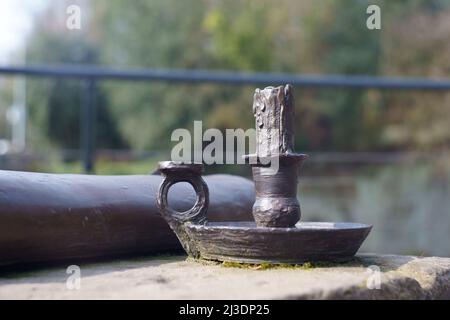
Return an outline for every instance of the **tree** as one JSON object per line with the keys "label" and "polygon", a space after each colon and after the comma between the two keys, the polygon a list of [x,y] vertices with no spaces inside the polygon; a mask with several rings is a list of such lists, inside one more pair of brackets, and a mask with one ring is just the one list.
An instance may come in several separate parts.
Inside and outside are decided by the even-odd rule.
{"label": "tree", "polygon": [[[83,82],[76,80],[58,80],[30,81],[28,87],[28,98],[31,116],[30,117],[32,132],[40,131],[41,140],[43,136],[48,138],[49,142],[61,148],[68,149],[77,149],[80,145],[80,121],[83,90]],[[72,37],[66,37],[64,32],[50,31],[43,29],[37,31],[28,47],[27,60],[29,64],[54,64],[58,63],[77,64],[95,64],[99,62],[97,49],[86,37],[79,35]],[[99,86],[96,97],[97,117],[96,122],[97,126],[96,147],[101,148],[121,148],[126,145],[117,128],[116,122],[108,110],[109,100],[103,89]]]}

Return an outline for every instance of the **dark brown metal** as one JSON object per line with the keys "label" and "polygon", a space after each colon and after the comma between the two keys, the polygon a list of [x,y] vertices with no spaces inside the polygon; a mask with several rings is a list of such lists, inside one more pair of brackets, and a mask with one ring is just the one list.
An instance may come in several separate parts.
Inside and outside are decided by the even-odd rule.
{"label": "dark brown metal", "polygon": [[[189,237],[185,231],[184,225],[190,223],[201,225],[206,224],[206,215],[209,205],[209,190],[207,185],[201,176],[203,169],[203,164],[187,164],[180,162],[165,161],[158,164],[158,169],[165,177],[159,188],[157,196],[157,204],[161,213],[177,236],[182,244],[185,251],[190,255],[194,257],[200,257],[200,253],[196,250],[196,246],[191,244]],[[180,182],[186,182],[190,183],[196,192],[197,200],[192,208],[183,212],[179,212],[169,207],[167,199],[169,190],[173,185]]]}
{"label": "dark brown metal", "polygon": [[[233,222],[215,223],[206,221],[207,205],[207,188],[201,178],[202,168],[200,164],[191,164],[168,162],[159,163],[161,170],[166,176],[158,192],[158,205],[164,216],[181,241],[187,253],[193,257],[216,260],[255,263],[302,263],[308,261],[344,261],[353,257],[371,230],[371,226],[357,223],[298,223],[300,216],[300,207],[297,197],[297,177],[300,165],[307,155],[295,153],[293,147],[294,125],[294,108],[292,88],[288,85],[276,88],[270,87],[255,92],[253,109],[256,119],[257,135],[256,139],[257,143],[256,154],[245,156],[253,168],[253,174],[256,190],[256,199],[252,210],[255,222]],[[167,209],[166,200],[169,186],[179,181],[188,181],[196,188],[198,197],[196,205],[189,211],[182,213]]]}
{"label": "dark brown metal", "polygon": [[[295,154],[294,149],[294,99],[291,85],[276,87],[268,87],[262,90],[256,89],[254,96],[253,109],[256,120],[256,154],[247,157],[252,165],[253,178],[255,183],[256,193],[256,200],[252,210],[257,227],[293,227],[300,220],[301,214],[300,205],[297,199],[297,178],[299,169],[302,163],[307,156],[303,154]],[[276,170],[274,173],[274,165]]]}
{"label": "dark brown metal", "polygon": [[[70,259],[77,259],[107,257],[116,257],[121,255],[148,254],[177,251],[182,249],[176,237],[159,213],[155,197],[163,178],[159,175],[133,176],[98,176],[47,174],[8,171],[0,171],[0,266],[15,264],[53,262]],[[251,219],[251,207],[254,201],[254,187],[251,181],[241,177],[226,175],[211,175],[204,178],[210,189],[209,216],[210,221],[245,221]],[[179,210],[188,207],[195,200],[188,185],[178,184],[173,187],[170,200],[173,207]]]}
{"label": "dark brown metal", "polygon": [[202,258],[213,260],[249,263],[300,263],[314,261],[346,261],[353,257],[370,231],[370,227],[364,224],[350,223],[325,223],[303,222],[292,228],[268,228],[256,227],[254,222],[225,222],[221,223],[210,223],[206,225],[189,224],[185,227],[192,243],[194,243]]}

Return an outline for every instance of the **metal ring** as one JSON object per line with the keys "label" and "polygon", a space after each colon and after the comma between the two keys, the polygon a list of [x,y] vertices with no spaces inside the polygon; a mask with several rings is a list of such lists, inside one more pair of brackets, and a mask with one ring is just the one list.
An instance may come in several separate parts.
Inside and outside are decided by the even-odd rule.
{"label": "metal ring", "polygon": [[[157,199],[157,204],[161,213],[166,219],[175,220],[182,223],[191,222],[198,224],[202,224],[206,223],[206,214],[209,204],[209,191],[207,185],[200,175],[189,171],[184,172],[178,172],[176,173],[172,172],[165,174],[165,177],[159,188]],[[196,193],[197,198],[196,202],[192,208],[183,212],[179,212],[171,208],[168,204],[167,198],[169,189],[175,184],[180,182],[186,182],[192,185]]]}

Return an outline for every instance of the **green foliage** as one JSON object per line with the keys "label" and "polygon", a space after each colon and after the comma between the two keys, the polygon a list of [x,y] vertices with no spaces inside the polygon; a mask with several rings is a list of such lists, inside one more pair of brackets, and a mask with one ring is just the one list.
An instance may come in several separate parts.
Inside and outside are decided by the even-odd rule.
{"label": "green foliage", "polygon": [[[103,22],[106,48],[104,58],[107,63],[148,67],[169,67],[227,69],[250,71],[299,72],[311,65],[316,65],[319,71],[325,73],[366,74],[377,74],[379,70],[380,41],[378,32],[370,32],[365,25],[367,1],[361,1],[349,6],[343,6],[337,1],[331,1],[329,6],[319,9],[309,0],[300,5],[288,0],[279,5],[272,1],[247,1],[220,2],[206,5],[203,1],[169,2],[146,1],[130,7],[120,1],[110,1],[106,7]],[[203,120],[207,126],[223,129],[237,127],[249,128],[253,126],[251,107],[252,88],[226,88],[157,85],[135,86],[120,84],[111,89],[115,113],[121,120],[122,131],[136,149],[170,147],[169,135],[172,130],[179,127],[191,128],[193,120]],[[361,105],[366,98],[365,92],[318,92],[311,97],[312,105],[299,99],[297,106],[301,128],[298,133],[298,147],[304,149],[345,149],[352,150],[372,147],[379,136],[378,115],[371,112],[369,122]],[[302,60],[294,57],[304,56],[315,61]],[[323,139],[309,138],[323,134]],[[303,34],[303,26],[310,34]],[[282,61],[289,56],[289,64]],[[137,135],[135,127],[142,128]],[[314,52],[309,58],[307,52]],[[313,120],[314,125],[305,122]],[[304,45],[305,40],[312,40]]]}
{"label": "green foliage", "polygon": [[[57,79],[46,81],[32,81],[28,83],[27,96],[31,115],[30,119],[32,130],[37,131],[39,136],[45,136],[50,143],[64,149],[77,149],[80,145],[80,130],[81,106],[84,92],[83,83],[79,81],[66,79],[62,81]],[[78,64],[95,64],[99,62],[97,50],[85,37],[77,36],[73,38],[67,38],[60,33],[41,31],[30,44],[27,59],[30,64],[53,64],[57,63]],[[100,86],[96,91],[95,100],[97,110],[96,129],[96,145],[101,148],[121,148],[126,146],[125,142],[117,129],[116,120],[112,118],[108,108],[110,101]]]}
{"label": "green foliage", "polygon": [[[133,4],[120,0],[98,0],[90,4],[89,30],[68,35],[66,30],[55,32],[44,28],[46,16],[42,17],[29,45],[29,63],[101,63],[117,68],[133,68],[230,69],[244,71],[335,74],[448,76],[448,27],[450,4],[445,0],[372,1],[364,0],[347,2],[328,0],[326,7],[313,0],[243,0],[216,1],[198,0],[134,0]],[[332,150],[347,151],[392,149],[443,145],[450,140],[448,97],[393,94],[370,90],[320,89],[297,88],[297,150]],[[154,83],[104,82],[98,91],[99,125],[99,147],[115,148],[126,145],[135,150],[166,150],[171,148],[170,133],[177,128],[192,128],[193,120],[203,120],[205,128],[248,128],[254,126],[251,110],[253,87]],[[36,83],[32,81],[29,90],[31,139],[38,141],[45,139],[61,147],[70,148],[77,146],[80,95],[78,83],[71,81],[44,81]],[[382,30],[367,30],[366,25],[366,7],[376,3],[382,8]],[[423,105],[433,111],[424,117]]]}
{"label": "green foliage", "polygon": [[263,4],[253,1],[243,1],[238,3],[233,1],[229,2],[222,2],[218,7],[211,10],[205,18],[204,26],[210,35],[211,41],[211,50],[212,54],[219,63],[221,68],[242,70],[259,71],[267,71],[271,70],[273,50],[269,50],[273,47],[274,37],[273,31],[266,24],[270,12],[267,9]]}

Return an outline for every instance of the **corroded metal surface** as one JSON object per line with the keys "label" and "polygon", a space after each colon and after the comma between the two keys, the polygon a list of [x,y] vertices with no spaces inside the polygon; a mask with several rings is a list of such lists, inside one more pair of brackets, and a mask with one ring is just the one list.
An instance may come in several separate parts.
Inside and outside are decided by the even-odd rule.
{"label": "corroded metal surface", "polygon": [[[177,235],[187,253],[192,257],[212,260],[251,263],[301,263],[311,261],[347,261],[353,257],[371,230],[371,226],[357,223],[302,222],[291,228],[269,227],[258,227],[255,222],[227,222],[213,223],[206,220],[207,207],[195,207],[183,213],[168,210],[164,215],[172,229]],[[167,182],[163,182],[160,187],[158,197],[163,197],[169,191],[163,187]],[[204,197],[205,194],[198,193],[199,198]],[[164,210],[159,199],[158,204],[163,211]],[[204,198],[200,203],[207,203]],[[186,178],[185,173],[179,175]],[[166,181],[170,183],[170,176]]]}
{"label": "corroded metal surface", "polygon": [[[253,109],[256,120],[256,154],[247,156],[248,160],[255,159],[251,163],[256,192],[256,199],[253,209],[253,215],[257,226],[264,227],[293,227],[300,220],[301,214],[300,205],[297,198],[297,180],[298,172],[302,163],[307,156],[303,154],[297,154],[294,150],[294,129],[295,109],[293,93],[290,85],[275,87],[268,87],[261,90],[256,88],[254,96]],[[278,165],[276,172],[273,171],[274,159]],[[270,166],[264,165],[268,160],[272,161]]]}
{"label": "corroded metal surface", "polygon": [[293,227],[299,220],[301,216],[301,211],[299,202],[297,198],[297,173],[306,155],[291,155],[287,156],[281,156],[278,158],[279,168],[276,173],[273,173],[270,168],[260,165],[252,165],[253,180],[255,184],[256,198],[252,211],[257,226],[262,227]]}
{"label": "corroded metal surface", "polygon": [[[158,169],[165,177],[159,188],[157,196],[157,203],[161,213],[168,223],[179,239],[185,251],[191,256],[198,258],[200,254],[196,246],[186,232],[185,224],[191,224],[202,225],[206,223],[206,215],[209,205],[209,190],[207,185],[201,176],[203,169],[203,164],[186,164],[179,162],[165,161],[158,164]],[[193,207],[187,211],[179,212],[170,207],[167,200],[169,189],[175,184],[180,182],[186,182],[191,184],[195,191],[197,198]]]}
{"label": "corroded metal surface", "polygon": [[197,246],[202,258],[214,260],[250,263],[301,263],[311,261],[346,261],[353,257],[370,231],[371,227],[367,225],[354,223],[318,223],[306,222],[298,223],[294,228],[264,228],[258,227],[252,222],[237,222],[225,223],[210,223],[206,225],[189,224],[185,226],[190,237]]}
{"label": "corroded metal surface", "polygon": [[260,157],[269,157],[274,155],[294,153],[294,125],[295,111],[294,100],[292,92],[292,87],[289,85],[277,87],[268,87],[264,89],[256,89],[254,94],[253,111],[255,117],[256,135],[257,140],[256,147],[256,154]]}
{"label": "corroded metal surface", "polygon": [[[293,148],[294,126],[294,108],[292,88],[288,85],[276,88],[270,87],[255,92],[253,108],[256,119],[256,136],[257,145],[256,154],[245,156],[253,168],[253,175],[256,191],[256,199],[252,211],[255,222],[240,222],[232,221],[221,223],[208,223],[206,217],[208,206],[208,189],[201,177],[201,164],[191,164],[171,162],[160,162],[160,170],[166,176],[158,191],[158,206],[171,227],[176,233],[187,253],[196,258],[253,263],[302,263],[308,261],[345,261],[353,257],[371,230],[371,226],[357,223],[298,223],[300,216],[300,207],[297,197],[297,177],[299,169],[306,155],[295,153]],[[167,196],[170,186],[180,181],[190,182],[197,193],[197,201],[193,208],[184,212],[177,212],[167,207]],[[274,168],[267,160],[277,161],[278,167]]]}

